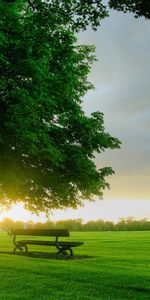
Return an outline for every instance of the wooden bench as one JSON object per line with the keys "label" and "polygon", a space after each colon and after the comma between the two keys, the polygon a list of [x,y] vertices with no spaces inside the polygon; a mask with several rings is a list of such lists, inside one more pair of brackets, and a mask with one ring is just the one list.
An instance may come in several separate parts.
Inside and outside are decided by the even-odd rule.
{"label": "wooden bench", "polygon": [[[69,237],[70,235],[68,230],[64,229],[11,229],[9,233],[14,236],[13,237],[14,248],[13,252],[16,253],[17,250],[28,252],[28,248],[27,245],[36,245],[55,246],[57,249],[56,258],[70,258],[73,256],[73,252],[72,247],[77,247],[85,243],[81,242],[74,242],[70,241],[66,242],[62,241],[59,241],[59,237]],[[47,240],[37,240],[29,239],[17,240],[17,236],[29,236],[27,237],[36,236],[55,237],[55,240],[51,241]]]}

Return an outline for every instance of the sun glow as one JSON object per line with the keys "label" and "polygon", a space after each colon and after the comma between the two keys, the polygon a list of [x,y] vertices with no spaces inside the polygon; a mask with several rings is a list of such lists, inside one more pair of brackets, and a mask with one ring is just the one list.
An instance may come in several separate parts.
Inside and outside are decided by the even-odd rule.
{"label": "sun glow", "polygon": [[[111,199],[100,200],[102,201],[90,202],[85,202],[85,206],[76,210],[72,209],[60,210],[55,210],[50,214],[49,219],[53,221],[68,219],[76,219],[81,218],[85,222],[92,220],[99,220],[97,219],[110,220],[117,222],[121,218],[133,217],[136,219],[140,219],[145,218],[150,219],[150,201],[143,199],[134,200],[124,199],[117,200]],[[10,218],[15,221],[19,220],[25,222],[31,220],[34,222],[44,222],[47,220],[44,213],[42,213],[38,216],[24,209],[22,204],[18,203],[18,204],[14,206],[11,210],[0,213],[0,220],[6,218]]]}

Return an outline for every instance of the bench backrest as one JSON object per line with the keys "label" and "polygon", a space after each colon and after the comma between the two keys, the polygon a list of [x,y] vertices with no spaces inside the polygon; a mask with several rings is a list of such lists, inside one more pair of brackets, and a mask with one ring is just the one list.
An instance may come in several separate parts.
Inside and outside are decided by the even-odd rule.
{"label": "bench backrest", "polygon": [[23,235],[40,236],[64,236],[62,237],[70,236],[69,231],[66,229],[11,229],[10,233],[13,235]]}

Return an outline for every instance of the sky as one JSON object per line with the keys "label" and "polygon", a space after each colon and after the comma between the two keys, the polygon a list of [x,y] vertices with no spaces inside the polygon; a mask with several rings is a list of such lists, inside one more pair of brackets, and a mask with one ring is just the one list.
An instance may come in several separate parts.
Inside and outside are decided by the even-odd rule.
{"label": "sky", "polygon": [[[61,219],[65,219],[81,218],[85,221],[92,219],[101,219],[117,221],[120,217],[150,218],[150,81],[150,61],[149,57],[150,47],[150,35],[149,22],[143,18],[135,19],[132,14],[124,14],[120,12],[110,11],[110,17],[104,19],[100,28],[95,32],[89,29],[85,32],[79,34],[79,42],[85,44],[94,44],[96,47],[96,56],[98,61],[94,63],[93,67],[89,76],[89,80],[95,85],[95,90],[88,93],[83,100],[83,108],[87,115],[95,111],[100,111],[104,113],[105,129],[112,135],[118,138],[123,142],[120,150],[111,150],[96,156],[95,161],[98,168],[106,166],[112,166],[116,174],[108,178],[111,188],[110,190],[104,192],[104,200],[98,200],[94,203],[85,202],[85,207],[77,210],[54,211],[50,219],[54,220]],[[17,219],[27,220],[30,219],[41,221],[45,220],[42,214],[37,218],[25,212],[19,204],[12,212],[0,214],[0,219],[7,216]]]}
{"label": "sky", "polygon": [[146,199],[150,201],[150,137],[149,133],[150,127],[150,90],[149,86],[150,72],[150,62],[149,58],[150,38],[149,22],[143,18],[139,19],[135,19],[132,14],[125,14],[117,12],[111,12],[111,16],[103,21],[102,25],[96,33],[90,31],[85,33],[81,37],[84,43],[92,43],[96,45],[96,55],[99,61],[96,62],[89,79],[95,84],[95,91],[88,94],[84,102],[84,110],[89,113],[94,110],[98,110],[103,111],[106,128],[111,134],[119,138],[122,142],[121,150],[113,151],[108,151],[95,159],[98,166],[105,164],[113,166],[117,174],[110,179],[112,188],[109,198]]}

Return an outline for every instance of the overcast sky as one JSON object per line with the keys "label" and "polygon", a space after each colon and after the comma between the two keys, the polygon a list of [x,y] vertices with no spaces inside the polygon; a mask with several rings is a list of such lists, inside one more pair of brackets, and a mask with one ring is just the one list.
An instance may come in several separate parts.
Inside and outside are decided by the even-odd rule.
{"label": "overcast sky", "polygon": [[87,114],[98,110],[104,112],[104,117],[106,129],[114,136],[119,138],[122,142],[121,150],[113,151],[108,151],[95,159],[98,166],[109,165],[114,168],[116,175],[109,179],[111,186],[111,191],[104,193],[104,196],[115,199],[150,199],[150,23],[143,18],[135,19],[132,14],[124,14],[120,12],[110,11],[110,17],[105,19],[97,32],[89,30],[80,34],[80,43],[93,44],[96,46],[96,55],[99,61],[94,64],[89,80],[95,84],[95,90],[88,93],[84,100],[83,107]]}

